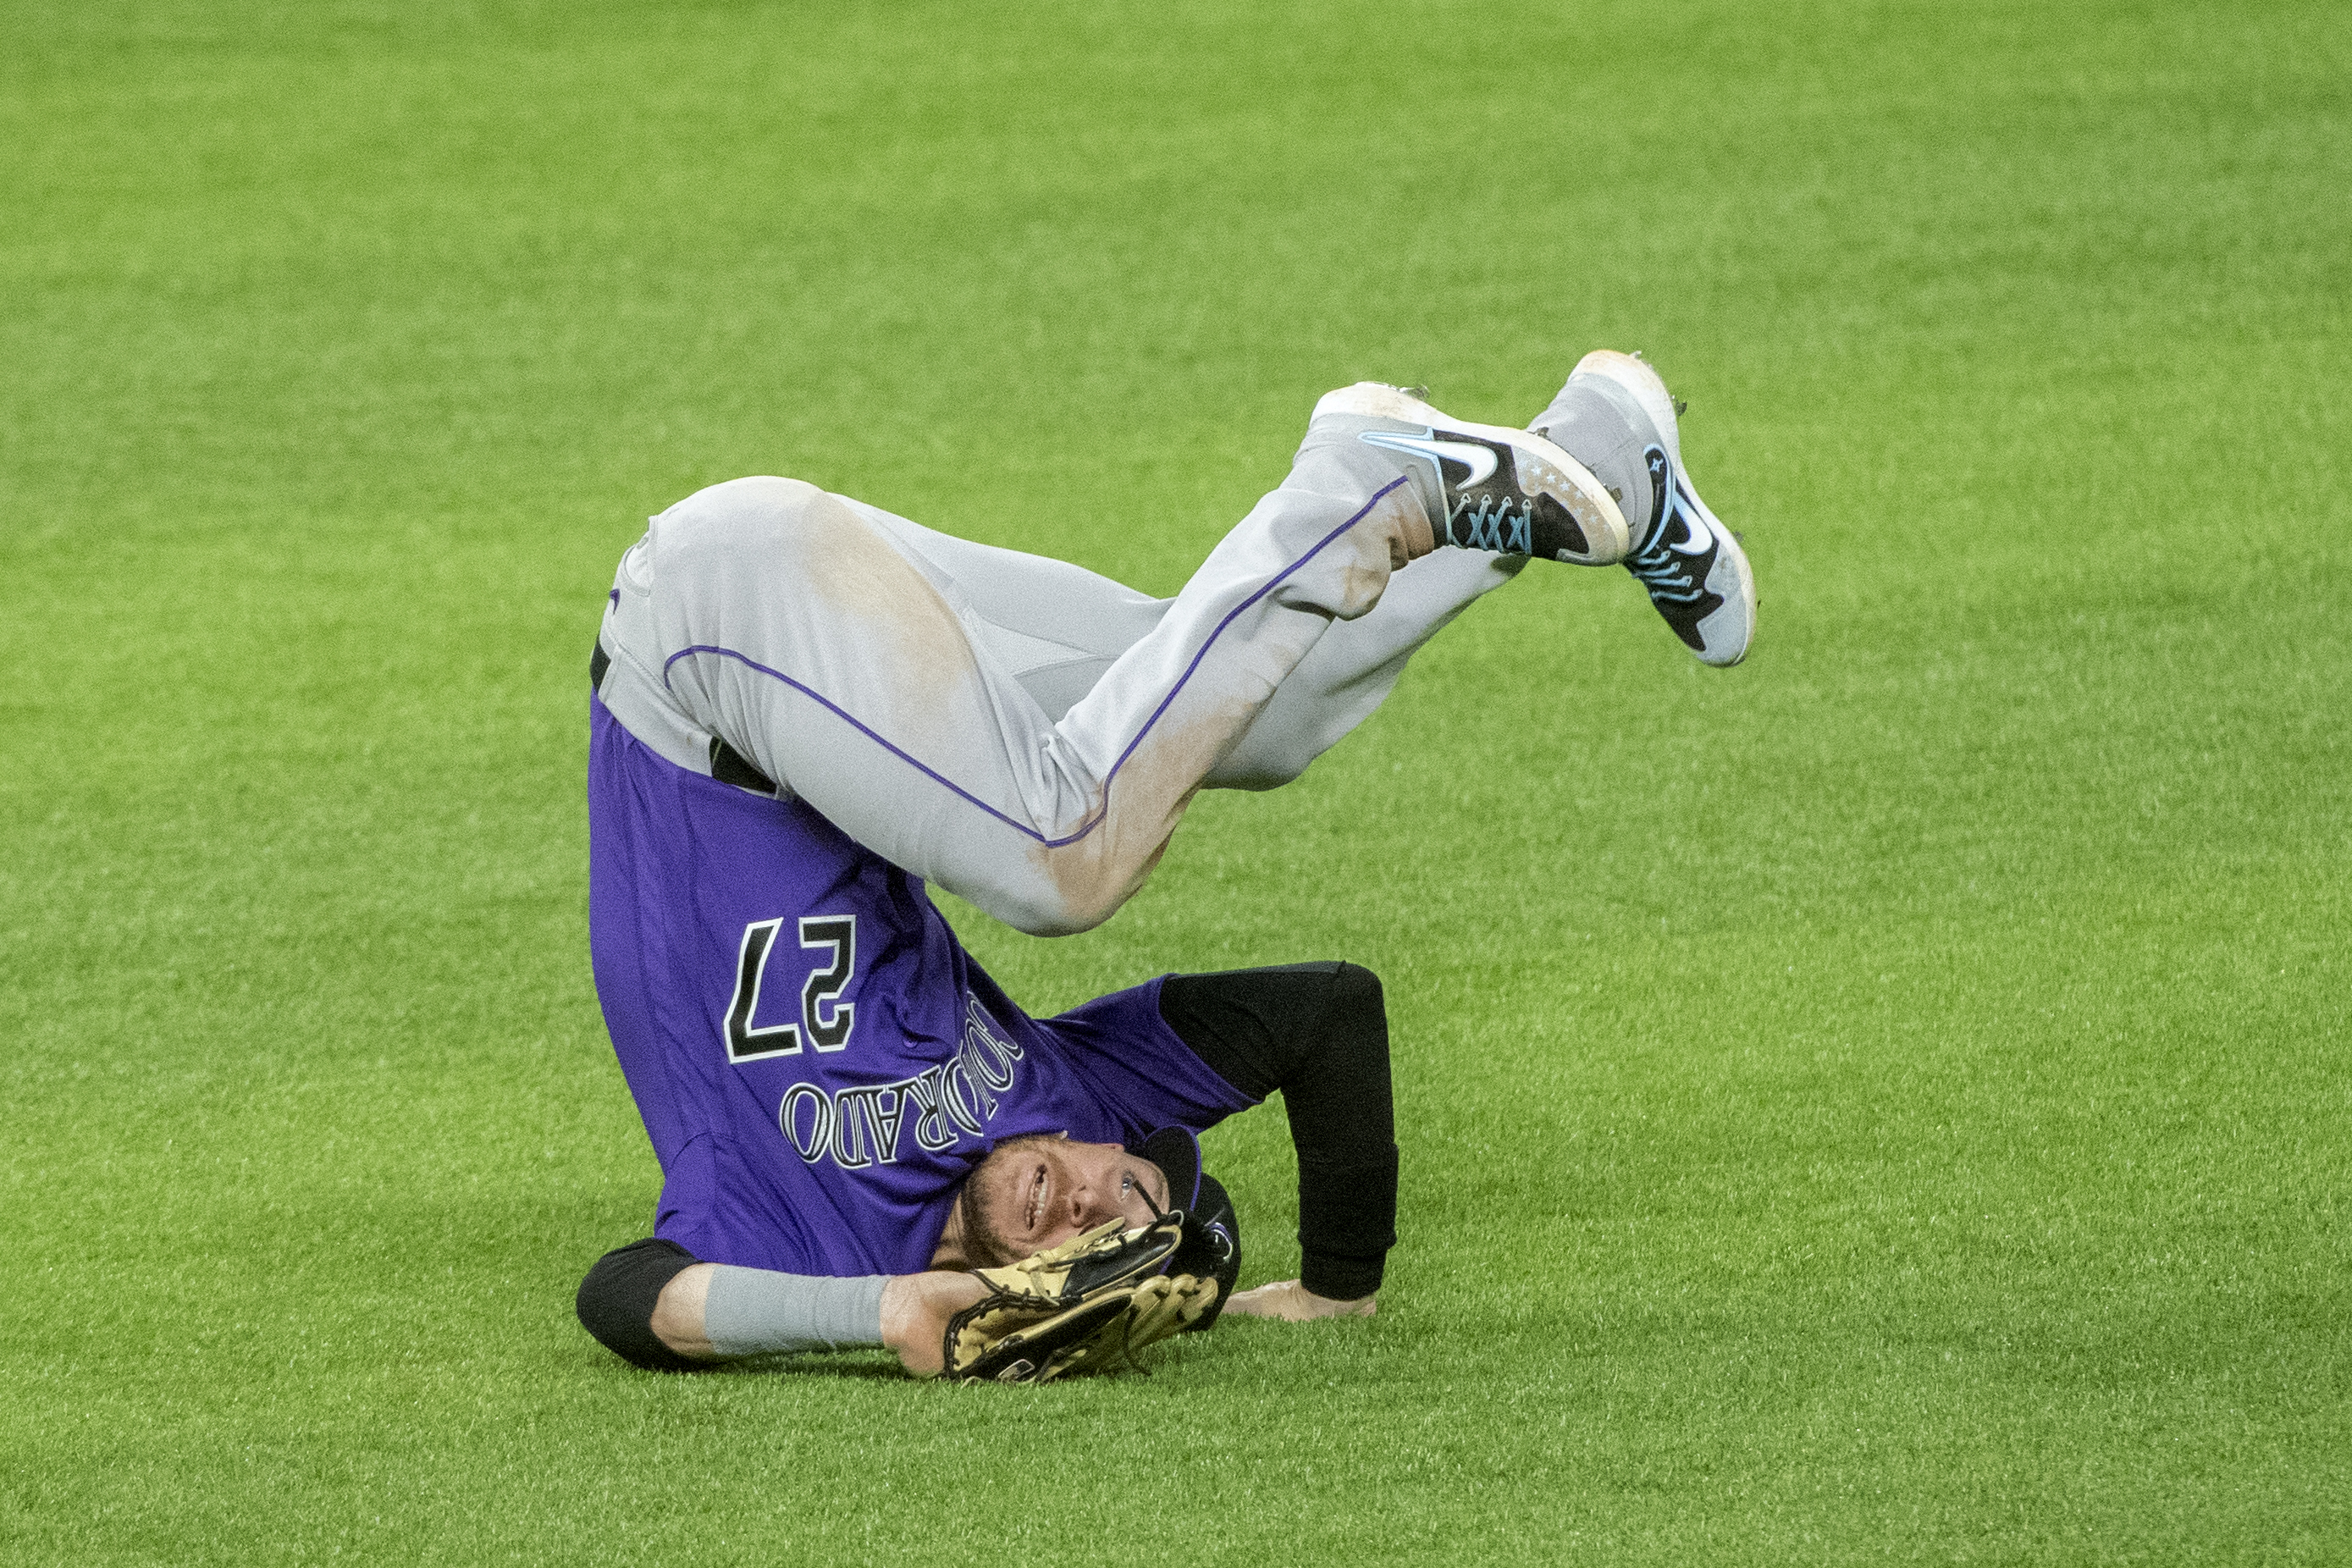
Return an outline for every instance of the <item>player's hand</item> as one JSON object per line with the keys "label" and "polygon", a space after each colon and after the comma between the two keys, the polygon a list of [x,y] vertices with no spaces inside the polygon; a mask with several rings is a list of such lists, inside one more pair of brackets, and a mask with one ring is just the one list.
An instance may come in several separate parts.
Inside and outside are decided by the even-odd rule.
{"label": "player's hand", "polygon": [[942,1370],[943,1342],[948,1322],[954,1315],[988,1296],[988,1285],[971,1274],[945,1270],[893,1277],[885,1287],[882,1301],[882,1331],[885,1346],[897,1352],[907,1371],[920,1377],[937,1376]]}
{"label": "player's hand", "polygon": [[1225,1313],[1299,1321],[1337,1317],[1369,1317],[1376,1311],[1376,1295],[1350,1300],[1336,1300],[1308,1292],[1297,1279],[1265,1284],[1232,1296],[1224,1310]]}

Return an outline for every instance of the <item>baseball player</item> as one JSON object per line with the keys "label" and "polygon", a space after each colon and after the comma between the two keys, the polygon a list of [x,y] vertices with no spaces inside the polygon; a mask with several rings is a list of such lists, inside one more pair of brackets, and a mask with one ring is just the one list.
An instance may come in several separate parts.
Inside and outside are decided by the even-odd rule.
{"label": "baseball player", "polygon": [[[637,1365],[680,1370],[727,1356],[824,1346],[887,1345],[919,1375],[955,1369],[946,1331],[993,1288],[982,1271],[1182,1209],[1207,1222],[1214,1250],[1183,1310],[1202,1327],[1221,1309],[1296,1320],[1370,1311],[1392,1240],[1397,1183],[1385,1017],[1377,980],[1344,963],[1165,977],[1044,1020],[1024,1014],[962,949],[924,890],[936,882],[1027,933],[1075,933],[1104,921],[1147,879],[1195,790],[1283,784],[1372,711],[1429,637],[1534,558],[1631,569],[1675,634],[1706,663],[1736,664],[1754,629],[1753,577],[1738,542],[1700,501],[1681,463],[1675,401],[1638,356],[1591,353],[1527,431],[1461,422],[1402,389],[1361,383],[1319,401],[1289,474],[1220,542],[1174,599],[1153,600],[1070,564],[961,542],[800,481],[761,477],[711,486],[663,512],[621,560],[592,662],[591,921],[594,975],[611,1037],[665,1173],[653,1237],[601,1258],[580,1289],[579,1315],[597,1339]],[[1302,1277],[1233,1297],[1238,1222],[1200,1163],[1195,1133],[1281,1089],[1299,1157]],[[1105,510],[1128,498],[1115,473],[1052,502]]]}

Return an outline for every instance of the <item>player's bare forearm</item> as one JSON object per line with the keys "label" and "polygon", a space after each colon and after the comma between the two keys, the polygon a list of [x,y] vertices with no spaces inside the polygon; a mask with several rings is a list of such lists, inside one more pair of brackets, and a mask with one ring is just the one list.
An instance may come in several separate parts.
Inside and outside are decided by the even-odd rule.
{"label": "player's bare forearm", "polygon": [[[933,1271],[893,1277],[882,1289],[880,1336],[883,1345],[898,1353],[908,1372],[930,1376],[940,1371],[943,1341],[948,1319],[987,1294],[984,1284],[966,1273]],[[709,1339],[706,1317],[709,1292],[719,1266],[699,1262],[679,1272],[663,1288],[653,1314],[652,1328],[662,1342],[676,1353],[698,1361],[723,1360],[723,1354]]]}
{"label": "player's bare forearm", "polygon": [[942,1370],[945,1333],[950,1319],[990,1294],[986,1283],[968,1273],[934,1271],[894,1277],[883,1289],[882,1329],[884,1344],[898,1354],[907,1371],[918,1376],[934,1376]]}
{"label": "player's bare forearm", "polygon": [[1287,1321],[1301,1321],[1337,1317],[1362,1317],[1375,1314],[1377,1296],[1367,1296],[1350,1300],[1339,1300],[1317,1295],[1306,1289],[1298,1279],[1266,1284],[1234,1295],[1225,1307],[1226,1315],[1256,1316]]}

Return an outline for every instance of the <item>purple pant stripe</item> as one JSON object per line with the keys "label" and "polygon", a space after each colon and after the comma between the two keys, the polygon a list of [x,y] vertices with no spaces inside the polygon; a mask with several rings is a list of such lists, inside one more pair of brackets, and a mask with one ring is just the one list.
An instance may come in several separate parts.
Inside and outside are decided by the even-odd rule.
{"label": "purple pant stripe", "polygon": [[996,808],[902,749],[815,689],[732,648],[716,645],[692,645],[670,656],[664,665],[665,688],[669,686],[671,667],[689,655],[710,654],[730,658],[788,686],[823,706],[901,761],[979,809],[1051,849],[1076,842],[1098,827],[1108,816],[1111,784],[1121,769],[1194,674],[1212,647],[1237,617],[1362,521],[1381,500],[1407,480],[1402,476],[1378,490],[1365,505],[1235,607],[1222,619],[1114,763],[1104,780],[1104,805],[1076,831],[1062,838],[1050,838]]}

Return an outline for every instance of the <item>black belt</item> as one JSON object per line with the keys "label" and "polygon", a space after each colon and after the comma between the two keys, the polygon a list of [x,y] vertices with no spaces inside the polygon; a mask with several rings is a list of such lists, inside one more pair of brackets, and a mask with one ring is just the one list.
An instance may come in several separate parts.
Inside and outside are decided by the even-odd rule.
{"label": "black belt", "polygon": [[[780,793],[777,785],[723,739],[714,735],[709,745],[710,775],[719,782],[772,797]],[[593,649],[589,668],[593,690],[600,690],[603,680],[613,661],[599,639]]]}

